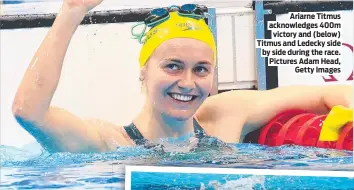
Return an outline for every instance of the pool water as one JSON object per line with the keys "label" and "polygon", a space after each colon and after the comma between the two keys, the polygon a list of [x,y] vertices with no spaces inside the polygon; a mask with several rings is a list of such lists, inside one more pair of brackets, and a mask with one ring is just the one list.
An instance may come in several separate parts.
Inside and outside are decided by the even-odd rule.
{"label": "pool water", "polygon": [[[266,169],[290,169],[313,170],[350,171],[354,171],[353,152],[349,151],[321,149],[319,148],[292,146],[270,147],[253,144],[234,144],[231,149],[213,149],[183,153],[179,152],[159,153],[139,147],[119,148],[115,152],[84,154],[60,153],[51,154],[44,152],[40,154],[35,154],[27,151],[5,146],[0,146],[1,160],[1,184],[0,189],[47,189],[52,188],[75,189],[124,189],[125,165],[173,166],[243,168]],[[248,183],[234,182],[246,178],[232,180],[227,183],[221,176],[197,177],[189,176],[187,182],[172,184],[171,180],[176,182],[181,176],[177,174],[170,174],[157,177],[159,184],[170,184],[168,189],[207,189],[216,184],[227,185],[227,188],[247,189],[250,181],[253,189],[262,188],[262,183],[258,182],[263,180],[263,184],[270,184],[272,189],[278,187],[293,189],[292,185],[285,180],[281,181],[277,178],[267,178],[267,180],[257,177],[247,177]],[[141,187],[154,180],[145,175],[139,174],[134,177],[136,187]],[[335,179],[340,181],[341,187],[335,186],[340,189],[349,189],[353,187],[353,179]],[[310,184],[320,186],[327,183],[320,180],[312,179]],[[149,189],[159,189],[159,186],[150,186]],[[297,181],[294,177],[294,183],[302,183]]]}
{"label": "pool water", "polygon": [[[214,189],[222,190],[231,189],[238,189],[236,190],[245,189],[287,189],[291,190],[298,189],[319,189],[323,190],[336,189],[353,189],[354,185],[354,181],[352,178],[340,177],[324,177],[302,176],[294,176],[290,177],[286,176],[254,175],[213,174],[185,173],[172,173],[142,172],[132,172],[131,189],[178,189],[174,187],[183,187],[181,189],[201,189],[199,190]],[[162,181],[159,179],[165,179]]]}

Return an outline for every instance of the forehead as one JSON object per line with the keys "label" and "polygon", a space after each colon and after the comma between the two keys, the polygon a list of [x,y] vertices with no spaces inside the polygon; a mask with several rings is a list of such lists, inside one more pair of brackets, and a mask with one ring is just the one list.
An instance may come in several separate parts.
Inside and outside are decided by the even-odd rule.
{"label": "forehead", "polygon": [[156,49],[152,55],[154,58],[158,59],[162,59],[170,57],[181,59],[181,61],[186,61],[197,62],[203,60],[212,63],[214,59],[214,54],[212,49],[205,43],[201,41],[193,39],[187,38],[176,38],[165,41],[164,43],[163,43],[158,47]]}

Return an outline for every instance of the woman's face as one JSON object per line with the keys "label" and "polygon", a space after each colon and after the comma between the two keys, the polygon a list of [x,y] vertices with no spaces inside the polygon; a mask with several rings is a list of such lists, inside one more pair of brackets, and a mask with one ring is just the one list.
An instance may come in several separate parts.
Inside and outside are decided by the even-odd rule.
{"label": "woman's face", "polygon": [[166,41],[157,48],[151,56],[142,75],[145,83],[149,102],[153,104],[153,108],[161,113],[166,114],[179,120],[186,120],[193,116],[196,111],[203,102],[208,96],[211,90],[213,82],[214,68],[213,64],[214,60],[214,54],[211,48],[203,42],[197,40],[185,38],[177,38]]}

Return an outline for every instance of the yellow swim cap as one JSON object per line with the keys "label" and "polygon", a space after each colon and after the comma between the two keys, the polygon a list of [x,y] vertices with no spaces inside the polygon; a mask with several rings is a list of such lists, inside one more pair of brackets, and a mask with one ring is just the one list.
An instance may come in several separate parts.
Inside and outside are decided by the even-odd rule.
{"label": "yellow swim cap", "polygon": [[177,38],[190,38],[202,41],[209,45],[212,49],[214,53],[214,65],[216,61],[216,46],[213,34],[209,28],[209,26],[205,23],[204,19],[197,19],[181,16],[179,16],[177,12],[170,12],[170,18],[167,20],[151,29],[145,36],[145,41],[140,53],[139,63],[140,61],[140,67],[143,67],[151,55],[159,45],[166,41],[170,39]]}

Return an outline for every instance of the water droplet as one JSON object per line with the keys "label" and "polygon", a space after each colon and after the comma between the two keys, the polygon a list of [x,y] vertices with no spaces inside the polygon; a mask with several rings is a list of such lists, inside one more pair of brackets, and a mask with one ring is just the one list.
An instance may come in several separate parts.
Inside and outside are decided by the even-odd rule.
{"label": "water droplet", "polygon": [[40,78],[40,75],[38,71],[36,74],[36,77],[35,82],[38,82]]}
{"label": "water droplet", "polygon": [[32,64],[30,68],[30,70],[33,70],[37,63],[38,59],[38,57],[37,57]]}

